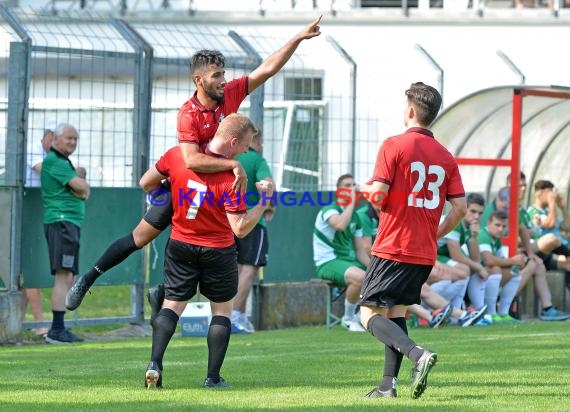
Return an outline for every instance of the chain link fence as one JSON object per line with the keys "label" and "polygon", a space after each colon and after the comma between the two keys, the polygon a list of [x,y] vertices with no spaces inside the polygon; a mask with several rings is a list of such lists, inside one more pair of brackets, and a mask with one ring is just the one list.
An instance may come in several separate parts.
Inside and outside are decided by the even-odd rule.
{"label": "chain link fence", "polygon": [[[195,91],[189,72],[191,54],[201,49],[217,49],[226,55],[226,80],[248,74],[301,30],[301,25],[261,28],[256,26],[235,28],[228,24],[167,23],[145,19],[131,22],[124,19],[52,15],[48,12],[23,13],[0,5],[0,137],[0,203],[12,214],[2,213],[2,247],[1,276],[8,290],[16,291],[20,274],[24,271],[28,282],[32,276],[40,276],[47,260],[41,228],[41,199],[39,189],[26,187],[25,174],[28,158],[36,149],[45,129],[52,129],[61,122],[73,124],[79,132],[78,148],[71,158],[75,165],[85,167],[90,185],[95,189],[120,191],[102,201],[100,195],[90,203],[99,209],[95,218],[86,219],[82,232],[82,252],[100,253],[109,236],[118,236],[124,224],[142,216],[144,201],[140,193],[140,207],[125,208],[124,198],[131,197],[141,175],[169,148],[177,144],[176,121],[179,108]],[[357,68],[350,56],[334,38],[323,37],[317,41],[305,41],[282,69],[247,98],[239,109],[251,117],[264,133],[264,152],[280,190],[307,191],[332,190],[339,174],[355,172],[355,164],[369,157],[370,165],[358,165],[371,170],[375,152],[357,150],[358,131],[374,128],[375,120],[357,117],[355,92]],[[152,251],[143,264],[133,264],[130,275],[121,280],[125,284],[133,284],[133,314],[127,320],[141,321],[144,285],[150,269],[162,273],[160,264],[150,262]],[[80,257],[80,272],[95,260]],[[44,277],[33,286],[44,287],[49,280]],[[114,199],[116,203],[106,215],[101,214]],[[30,202],[35,202],[34,210],[30,212]]]}
{"label": "chain link fence", "polygon": [[[29,39],[29,55],[22,65],[28,65],[29,76],[24,85],[28,91],[23,138],[29,151],[40,140],[44,130],[60,122],[67,122],[76,126],[80,134],[78,147],[71,161],[86,168],[91,185],[97,187],[133,187],[149,164],[153,164],[165,150],[176,144],[176,113],[182,103],[191,97],[194,89],[189,73],[189,58],[195,51],[205,48],[220,50],[227,58],[226,76],[228,80],[248,73],[293,36],[300,27],[275,27],[261,31],[254,27],[234,30],[226,25],[208,25],[149,23],[128,23],[119,19],[100,21],[56,17],[45,15],[16,15],[6,10]],[[240,110],[249,114],[264,132],[265,152],[280,188],[290,190],[332,190],[337,176],[354,170],[357,128],[354,93],[356,66],[333,38],[323,42],[305,42],[280,72],[245,101]],[[0,168],[4,169],[19,153],[9,151],[6,144],[7,100],[5,96],[0,107],[3,119],[0,130]],[[0,91],[7,90],[9,79],[5,71],[0,79]],[[6,41],[3,50],[7,62],[10,42]],[[1,25],[7,33],[11,27],[5,23]],[[15,176],[7,184],[17,184]]]}

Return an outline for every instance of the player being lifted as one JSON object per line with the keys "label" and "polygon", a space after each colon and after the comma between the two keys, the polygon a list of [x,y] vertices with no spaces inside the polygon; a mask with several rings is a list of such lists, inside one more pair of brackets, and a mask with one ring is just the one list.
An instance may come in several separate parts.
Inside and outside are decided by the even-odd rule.
{"label": "player being lifted", "polygon": [[[200,150],[214,135],[221,120],[226,116],[237,111],[241,103],[247,96],[280,70],[288,61],[302,41],[320,35],[321,15],[302,30],[282,47],[271,55],[248,75],[226,82],[225,75],[225,58],[219,51],[201,50],[192,56],[190,69],[193,81],[196,86],[196,91],[190,100],[183,104],[178,113],[177,129],[179,142],[184,162],[188,168],[198,172],[211,173],[230,170],[235,174],[234,188],[242,193],[246,192],[246,172],[237,160],[217,158],[204,154]],[[131,254],[148,244],[170,225],[172,217],[172,203],[159,206],[152,206],[132,232],[111,244],[88,272],[79,278],[66,295],[66,308],[73,311],[80,305],[88,290],[101,275],[123,261]]]}

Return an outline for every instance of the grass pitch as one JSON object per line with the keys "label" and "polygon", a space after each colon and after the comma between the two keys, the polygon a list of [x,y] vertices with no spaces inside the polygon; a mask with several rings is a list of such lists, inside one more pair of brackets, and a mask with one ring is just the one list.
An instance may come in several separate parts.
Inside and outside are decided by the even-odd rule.
{"label": "grass pitch", "polygon": [[[401,371],[396,399],[369,399],[362,397],[377,384],[382,374],[384,347],[367,333],[350,333],[338,327],[328,332],[323,326],[257,332],[251,335],[233,335],[221,375],[233,386],[228,391],[201,389],[207,366],[206,338],[183,338],[177,332],[166,354],[164,364],[164,390],[152,391],[143,389],[143,379],[150,352],[151,339],[147,337],[115,340],[98,340],[72,345],[29,344],[0,347],[0,411],[78,411],[89,410],[122,411],[167,410],[234,411],[256,410],[267,411],[369,411],[381,409],[391,411],[564,411],[570,410],[570,321],[564,322],[525,322],[519,325],[462,328],[448,327],[440,330],[412,329],[410,334],[418,343],[439,352],[439,362],[430,375],[428,388],[420,400],[411,400],[409,391],[411,363],[405,358]],[[81,328],[76,328],[75,333],[86,332]]]}

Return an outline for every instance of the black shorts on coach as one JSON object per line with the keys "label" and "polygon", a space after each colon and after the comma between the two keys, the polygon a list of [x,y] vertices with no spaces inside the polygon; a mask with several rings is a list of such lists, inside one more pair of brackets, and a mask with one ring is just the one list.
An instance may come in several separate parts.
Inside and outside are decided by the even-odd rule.
{"label": "black shorts on coach", "polygon": [[240,239],[236,237],[236,243],[238,255],[237,260],[239,264],[251,265],[257,267],[266,266],[267,262],[268,247],[269,247],[266,227],[262,225],[257,224],[248,235]]}
{"label": "black shorts on coach", "polygon": [[44,224],[44,232],[48,247],[48,251],[50,262],[51,275],[55,275],[57,270],[64,270],[69,271],[76,275],[79,273],[78,266],[80,243],[80,228],[71,222],[61,221],[48,224]]}

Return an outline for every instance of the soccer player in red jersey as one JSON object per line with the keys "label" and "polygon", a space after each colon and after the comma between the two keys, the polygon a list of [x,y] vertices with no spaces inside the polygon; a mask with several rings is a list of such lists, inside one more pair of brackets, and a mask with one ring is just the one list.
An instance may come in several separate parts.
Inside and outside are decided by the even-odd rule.
{"label": "soccer player in red jersey", "polygon": [[[182,160],[182,149],[178,145],[166,153],[141,179],[140,185],[147,191],[160,186],[162,180],[168,178],[171,183],[174,212],[171,235],[165,253],[164,301],[160,310],[152,322],[153,336],[151,359],[145,375],[145,387],[162,387],[163,357],[168,344],[175,331],[177,323],[187,303],[196,293],[199,286],[200,293],[211,301],[212,316],[207,339],[209,352],[207,376],[203,387],[228,387],[219,374],[229,342],[231,331],[231,312],[238,285],[237,253],[233,234],[243,238],[253,229],[269,205],[262,202],[247,211],[245,200],[232,187],[234,175],[230,170],[217,173],[200,173],[187,169]],[[206,150],[210,156],[233,160],[238,154],[246,152],[257,130],[248,118],[240,114],[230,114],[220,125],[216,134]],[[274,193],[272,183],[265,181],[257,182],[257,188],[270,196]]]}
{"label": "soccer player in red jersey", "polygon": [[[321,15],[309,24],[281,48],[272,54],[248,75],[226,82],[225,75],[225,58],[219,51],[201,50],[192,55],[190,69],[196,90],[192,98],[182,105],[178,114],[177,129],[183,160],[186,166],[195,171],[209,173],[230,170],[235,174],[234,188],[241,193],[246,193],[247,175],[238,160],[217,158],[201,153],[200,147],[208,142],[215,134],[219,124],[224,117],[237,111],[241,103],[247,96],[280,70],[291,57],[301,42],[320,35],[320,27]],[[88,290],[102,274],[120,263],[133,253],[148,244],[170,225],[172,217],[172,205],[169,203],[151,206],[132,232],[112,243],[85,275],[81,276],[68,292],[66,298],[66,308],[73,311],[79,306]]]}
{"label": "soccer player in red jersey", "polygon": [[[464,215],[466,210],[465,194],[458,168],[453,156],[436,140],[428,128],[435,118],[440,108],[442,99],[437,90],[420,82],[412,84],[405,94],[407,98],[405,109],[404,123],[408,130],[403,134],[386,139],[379,150],[373,175],[369,182],[361,187],[361,191],[368,193],[373,204],[381,205],[379,229],[372,250],[372,258],[367,269],[361,293],[361,322],[373,336],[385,344],[385,361],[383,378],[378,387],[368,393],[368,397],[395,397],[398,373],[404,354],[417,366],[413,369],[411,393],[412,398],[419,398],[427,386],[428,373],[437,360],[437,354],[421,347],[408,337],[405,318],[406,306],[420,303],[421,286],[426,280],[436,260],[437,248],[437,239],[452,230]],[[439,224],[445,201],[451,202],[451,209],[444,220]]]}

